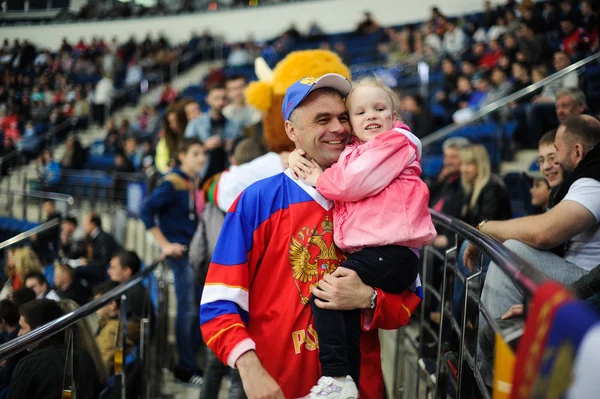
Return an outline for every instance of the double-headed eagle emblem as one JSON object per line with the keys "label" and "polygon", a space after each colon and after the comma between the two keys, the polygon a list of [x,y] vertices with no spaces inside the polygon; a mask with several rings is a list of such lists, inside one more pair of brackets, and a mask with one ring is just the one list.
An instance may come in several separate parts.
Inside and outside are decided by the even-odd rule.
{"label": "double-headed eagle emblem", "polygon": [[[301,303],[306,304],[309,302],[310,292],[312,288],[324,274],[333,272],[344,259],[333,243],[332,224],[327,217],[325,221],[318,228],[315,225],[312,229],[307,227],[302,228],[296,235],[291,237],[289,252],[289,257],[292,273],[294,279],[300,295]],[[305,286],[308,282],[308,291],[305,293],[299,283]]]}

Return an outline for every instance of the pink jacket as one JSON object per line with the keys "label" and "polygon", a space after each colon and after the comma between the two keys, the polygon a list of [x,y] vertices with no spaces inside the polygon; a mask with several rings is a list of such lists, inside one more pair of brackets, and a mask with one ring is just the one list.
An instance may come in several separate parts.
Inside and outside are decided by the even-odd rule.
{"label": "pink jacket", "polygon": [[397,121],[392,130],[381,134],[366,143],[361,144],[355,140],[348,145],[336,163],[326,170],[318,179],[316,189],[326,198],[334,201],[334,239],[337,246],[345,252],[355,252],[365,247],[396,245],[412,248],[419,248],[432,242],[436,234],[428,208],[429,194],[428,188],[420,178],[421,170],[420,164],[421,150],[420,140],[410,132],[409,127]]}

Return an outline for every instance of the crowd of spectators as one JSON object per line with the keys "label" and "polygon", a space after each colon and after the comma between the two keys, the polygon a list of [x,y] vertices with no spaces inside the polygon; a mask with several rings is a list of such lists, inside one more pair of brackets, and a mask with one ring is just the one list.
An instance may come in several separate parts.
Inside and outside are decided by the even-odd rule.
{"label": "crowd of spectators", "polygon": [[[58,219],[62,220],[58,228],[46,230],[43,234],[32,237],[28,245],[9,249],[5,270],[6,282],[0,293],[0,345],[74,310],[125,282],[142,269],[142,263],[135,252],[123,250],[111,235],[102,230],[100,218],[97,214],[89,214],[84,217],[80,233],[77,219],[70,217],[63,218],[55,209],[52,202],[48,201],[43,205],[48,220]],[[84,397],[96,397],[104,389],[115,369],[114,359],[117,346],[116,338],[120,333],[120,299],[107,304],[96,312],[96,317],[89,317],[79,320],[75,329],[76,340],[69,341],[69,335],[58,334],[40,344],[11,357],[0,365],[0,395],[11,398],[28,397],[56,397],[62,391],[64,366],[58,367],[56,350],[62,355],[61,364],[65,362],[65,351],[69,342],[75,346],[75,381],[78,393]],[[140,343],[140,320],[153,311],[146,288],[140,283],[127,291],[127,325],[126,354]],[[54,374],[49,374],[45,367],[53,369]]]}
{"label": "crowd of spectators", "polygon": [[[97,37],[87,43],[82,40],[72,43],[66,37],[56,52],[36,48],[31,42],[15,40],[12,44],[5,38],[0,51],[0,157],[11,153],[16,149],[27,156],[33,156],[46,146],[51,146],[67,137],[74,125],[80,128],[86,127],[91,122],[103,125],[112,108],[120,101],[136,101],[142,81],[158,82],[169,78],[173,63],[186,53],[199,52],[202,58],[203,51],[210,47],[213,39],[207,31],[202,36],[195,35],[186,43],[172,46],[163,35],[155,39],[149,34],[141,41],[136,41],[133,37],[121,44],[114,38],[110,41]],[[62,163],[67,168],[81,169],[84,160],[79,149],[69,144],[69,158],[74,155],[76,159],[65,159]],[[121,97],[117,91],[124,86],[129,89]],[[76,123],[64,123],[72,117],[78,118]],[[78,147],[78,139],[72,138],[74,146]],[[51,130],[54,135],[47,135]]]}

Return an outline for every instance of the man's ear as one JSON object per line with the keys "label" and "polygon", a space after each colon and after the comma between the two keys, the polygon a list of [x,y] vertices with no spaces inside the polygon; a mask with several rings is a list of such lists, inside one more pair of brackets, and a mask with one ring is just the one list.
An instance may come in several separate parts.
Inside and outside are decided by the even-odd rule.
{"label": "man's ear", "polygon": [[584,158],[585,154],[585,152],[582,144],[576,143],[574,146],[575,155],[578,161],[580,161]]}
{"label": "man's ear", "polygon": [[285,129],[286,133],[289,138],[289,139],[295,143],[297,142],[297,133],[296,128],[293,123],[289,120],[285,120]]}

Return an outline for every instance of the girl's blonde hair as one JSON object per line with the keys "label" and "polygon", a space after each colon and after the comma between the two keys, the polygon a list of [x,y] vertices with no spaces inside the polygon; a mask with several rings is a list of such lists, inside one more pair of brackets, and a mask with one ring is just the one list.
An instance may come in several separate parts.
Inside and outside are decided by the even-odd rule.
{"label": "girl's blonde hair", "polygon": [[460,157],[461,163],[471,163],[476,165],[478,170],[477,176],[475,182],[472,184],[463,179],[462,184],[465,194],[472,196],[469,204],[465,204],[463,208],[463,215],[469,210],[474,207],[483,188],[491,179],[491,165],[487,151],[483,145],[471,145],[460,150]]}
{"label": "girl's blonde hair", "polygon": [[[109,377],[108,369],[105,362],[103,361],[101,353],[89,322],[88,322],[87,318],[83,318],[76,322],[78,333],[80,347],[88,353],[93,360],[96,370],[98,381],[101,385],[105,385],[108,381]],[[69,299],[59,300],[58,304],[62,311],[66,314],[70,313],[76,310],[80,306],[74,301]]]}
{"label": "girl's blonde hair", "polygon": [[12,256],[12,262],[14,265],[14,270],[16,273],[17,277],[22,283],[25,276],[32,272],[42,272],[41,264],[38,258],[33,250],[29,247],[23,247],[15,250]]}
{"label": "girl's blonde hair", "polygon": [[398,110],[399,99],[396,93],[388,86],[380,78],[375,76],[376,77],[366,77],[352,83],[352,88],[345,101],[346,107],[349,110],[351,106],[351,97],[353,92],[358,88],[364,86],[368,86],[375,87],[379,88],[385,92],[389,98],[392,113],[394,113]]}

